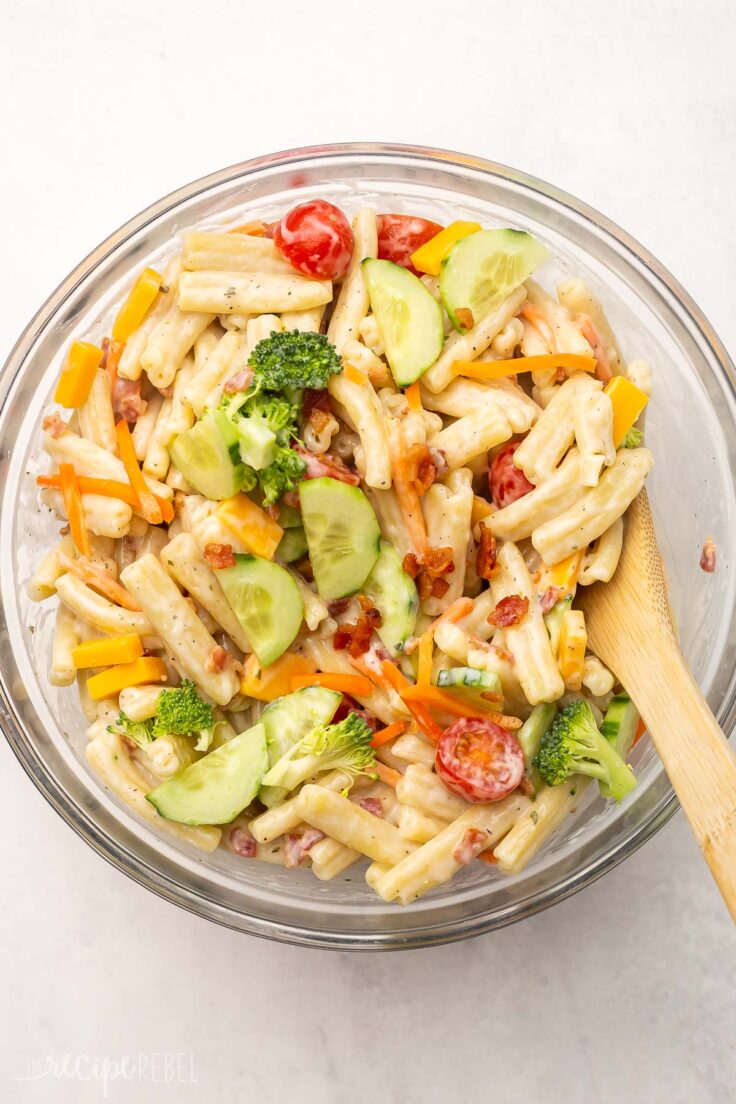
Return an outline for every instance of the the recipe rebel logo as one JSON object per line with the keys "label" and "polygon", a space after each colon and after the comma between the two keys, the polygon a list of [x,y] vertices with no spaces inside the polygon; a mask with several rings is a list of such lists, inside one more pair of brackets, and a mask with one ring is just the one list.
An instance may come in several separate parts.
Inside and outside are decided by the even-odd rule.
{"label": "the recipe rebel logo", "polygon": [[119,1056],[74,1054],[36,1056],[27,1059],[27,1070],[23,1073],[10,1075],[10,1081],[25,1082],[52,1079],[99,1083],[101,1098],[109,1099],[112,1082],[118,1081],[157,1084],[196,1083],[194,1054],[190,1052],[152,1051]]}

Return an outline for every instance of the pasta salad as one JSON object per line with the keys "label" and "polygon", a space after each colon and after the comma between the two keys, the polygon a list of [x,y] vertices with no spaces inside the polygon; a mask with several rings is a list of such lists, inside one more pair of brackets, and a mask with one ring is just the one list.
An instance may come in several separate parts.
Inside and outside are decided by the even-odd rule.
{"label": "pasta salad", "polygon": [[626,361],[598,300],[581,278],[545,289],[546,246],[525,231],[358,210],[351,221],[333,204],[317,199],[294,206],[279,221],[185,232],[162,273],[146,267],[137,277],[104,340],[73,340],[42,433],[50,470],[37,478],[42,502],[62,520],[61,533],[28,582],[31,599],[58,599],[49,678],[56,687],[77,685],[88,724],[86,759],[99,779],[151,826],[207,853],[223,846],[241,859],[307,867],[324,881],[367,859],[366,882],[385,900],[408,904],[479,859],[510,875],[520,872],[593,787],[603,799],[621,801],[637,784],[626,757],[642,728],[634,703],[588,647],[584,613],[574,605],[577,588],[611,580],[622,548],[624,513],[643,486],[654,459],[642,442],[641,418],[651,390],[651,370],[644,360]]}

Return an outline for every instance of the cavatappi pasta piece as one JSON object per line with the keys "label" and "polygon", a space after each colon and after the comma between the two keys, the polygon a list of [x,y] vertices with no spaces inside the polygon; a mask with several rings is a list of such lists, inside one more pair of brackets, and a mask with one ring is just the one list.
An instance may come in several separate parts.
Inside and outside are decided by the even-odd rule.
{"label": "cavatappi pasta piece", "polygon": [[[196,371],[199,372],[204,366],[208,358],[217,346],[223,335],[223,331],[219,322],[215,322],[206,329],[196,340],[193,347],[193,351]],[[246,318],[242,327],[234,327],[244,329],[248,319]],[[228,321],[233,322],[232,316],[228,316]]]}
{"label": "cavatappi pasta piece", "polygon": [[217,644],[156,557],[149,553],[130,564],[121,574],[121,581],[135,598],[176,661],[178,667],[219,705],[227,705],[239,690],[240,681],[232,662],[228,662],[221,671],[210,662]]}
{"label": "cavatappi pasta piece", "polygon": [[526,296],[525,288],[521,287],[515,290],[501,305],[480,321],[466,334],[453,333],[445,343],[443,351],[435,364],[422,377],[423,385],[434,393],[440,392],[452,382],[454,378],[452,366],[456,360],[469,361],[475,359],[488,347],[518,311]]}
{"label": "cavatappi pasta piece", "polygon": [[59,558],[60,554],[72,557],[76,554],[73,538],[69,535],[64,537],[44,555],[27,584],[27,592],[30,599],[35,602],[43,601],[56,593],[56,581],[66,571]]}
{"label": "cavatappi pasta piece", "polygon": [[288,572],[292,575],[300,592],[304,607],[304,620],[309,630],[314,632],[322,622],[326,620],[329,615],[327,606],[315,591],[309,585],[302,576],[292,567],[285,565]]}
{"label": "cavatappi pasta piece", "polygon": [[475,413],[481,407],[493,402],[507,419],[514,433],[526,433],[541,414],[541,410],[533,400],[529,398],[520,386],[507,379],[481,381],[458,376],[445,390],[435,394],[425,388],[421,389],[422,403],[428,409],[459,418]]}
{"label": "cavatappi pasta piece", "polygon": [[429,740],[415,732],[408,732],[394,740],[391,744],[391,751],[394,757],[409,763],[420,763],[431,768],[435,758],[435,748]]}
{"label": "cavatappi pasta piece", "polygon": [[106,369],[98,368],[95,373],[87,399],[77,410],[81,436],[93,441],[96,445],[113,453],[118,449],[115,434],[115,422],[111,398],[110,378]]}
{"label": "cavatappi pasta piece", "polygon": [[[198,338],[212,322],[216,311],[209,313],[197,308],[190,312],[176,304],[151,333],[140,358],[140,363],[152,384],[159,389],[170,386],[185,358]],[[186,274],[181,274],[178,283],[178,299],[181,299],[181,282]]]}
{"label": "cavatappi pasta piece", "polygon": [[420,763],[412,763],[406,769],[401,780],[397,783],[396,796],[400,803],[416,809],[424,815],[447,821],[453,821],[468,808],[468,803],[461,798],[449,792],[435,773],[428,767]]}
{"label": "cavatappi pasta piece", "polygon": [[312,846],[307,854],[311,860],[312,871],[317,878],[322,881],[331,880],[361,858],[360,853],[328,837],[325,837]]}
{"label": "cavatappi pasta piece", "polygon": [[357,383],[347,378],[344,373],[330,377],[328,388],[331,395],[345,411],[349,423],[359,436],[365,459],[365,481],[369,487],[385,490],[391,487],[392,478],[389,445],[382,405],[373,386],[367,378],[365,383]]}
{"label": "cavatappi pasta piece", "polygon": [[519,873],[538,852],[546,841],[576,807],[591,780],[580,776],[573,776],[565,782],[555,787],[546,786],[538,793],[535,802],[529,805],[518,818],[509,832],[494,849],[494,855],[502,872],[509,875]]}
{"label": "cavatappi pasta piece", "polygon": [[393,489],[384,491],[367,489],[366,493],[376,514],[381,530],[384,539],[395,547],[402,558],[412,549],[412,545],[397,498]]}
{"label": "cavatappi pasta piece", "polygon": [[296,274],[266,273],[239,273],[219,271],[182,272],[179,281],[178,307],[184,316],[207,318],[207,325],[215,315],[279,313],[283,311],[311,309],[329,303],[332,298],[332,282],[309,279]]}
{"label": "cavatappi pasta piece", "polygon": [[583,390],[574,396],[571,402],[576,443],[580,454],[580,471],[581,483],[590,488],[596,485],[603,467],[615,463],[616,451],[613,441],[613,406],[609,397],[604,391]]}
{"label": "cavatappi pasta piece", "polygon": [[557,286],[558,300],[574,314],[587,316],[593,324],[604,344],[612,371],[616,375],[623,366],[621,351],[610,324],[600,303],[582,279],[574,279]]}
{"label": "cavatappi pasta piece", "polygon": [[57,607],[52,645],[49,681],[56,686],[69,686],[75,681],[76,673],[76,666],[72,653],[74,648],[80,641],[80,628],[76,615],[66,606],[62,604]]}
{"label": "cavatappi pasta piece", "polygon": [[550,351],[572,353],[589,357],[593,356],[593,350],[574,322],[571,313],[564,303],[555,301],[542,287],[532,280],[528,280],[526,286],[528,299],[537,309],[551,330],[556,348]]}
{"label": "cavatappi pasta piece", "polygon": [[278,251],[272,239],[253,235],[224,232],[192,231],[185,234],[182,255],[183,269],[190,271],[222,271],[238,273],[265,273],[293,275],[294,270]]}
{"label": "cavatappi pasta piece", "polygon": [[422,608],[425,613],[437,616],[450,606],[463,592],[471,514],[473,504],[472,473],[466,468],[459,468],[451,472],[445,484],[435,483],[429,487],[422,500],[422,507],[426,523],[429,548],[451,547],[452,551],[453,571],[445,577],[449,585],[447,592],[440,598],[430,596],[423,601]]}
{"label": "cavatappi pasta piece", "polygon": [[[194,423],[195,417],[188,395],[190,386],[196,370],[193,354],[189,353],[185,359],[175,378],[169,413],[165,428],[164,443],[167,448],[175,437],[191,428]],[[215,398],[219,401],[219,393]]]}
{"label": "cavatappi pasta piece", "polygon": [[172,407],[172,398],[166,398],[161,407],[153,431],[151,435],[142,466],[144,474],[156,479],[165,480],[170,462],[168,449],[166,443],[168,435],[168,423]]}
{"label": "cavatappi pasta piece", "polygon": [[168,262],[162,277],[162,290],[141,324],[127,341],[121,355],[118,366],[118,375],[125,379],[136,380],[140,378],[143,370],[141,358],[150,337],[160,324],[168,317],[175,307],[178,279],[181,268],[181,256],[177,255]]}
{"label": "cavatappi pasta piece", "polygon": [[[321,639],[317,636],[307,636],[302,643],[303,649],[308,658],[314,663],[320,672],[355,675],[356,671],[344,651],[336,651],[329,640]],[[369,697],[354,696],[356,701],[368,709],[386,725],[394,722],[399,714],[399,720],[408,717],[408,712],[402,701],[393,691],[389,693],[376,686]]]}
{"label": "cavatappi pasta piece", "polygon": [[361,371],[365,373],[374,387],[384,387],[392,382],[387,364],[370,349],[361,342],[351,338],[345,341],[343,347],[343,356],[345,360]]}
{"label": "cavatappi pasta piece", "polygon": [[136,634],[144,638],[144,647],[156,646],[158,642],[152,624],[143,613],[130,611],[116,605],[97,593],[76,577],[67,573],[57,579],[56,588],[58,597],[79,619],[103,633],[111,635]]}
{"label": "cavatappi pasta piece", "polygon": [[132,762],[124,742],[118,733],[104,731],[89,743],[86,750],[86,758],[91,768],[110,789],[143,819],[157,828],[206,852],[213,852],[219,843],[221,834],[220,828],[212,826],[190,827],[162,818],[145,798],[153,787],[139,767]]}
{"label": "cavatappi pasta piece", "polygon": [[303,787],[297,798],[297,807],[303,820],[345,846],[374,860],[392,866],[399,862],[413,850],[413,844],[404,839],[396,827],[379,818],[337,793],[320,786],[309,784]]}
{"label": "cavatappi pasta piece", "polygon": [[207,407],[213,405],[213,399],[218,399],[227,380],[247,363],[245,335],[237,332],[227,332],[216,342],[202,365],[195,368],[195,373],[187,388],[186,397],[195,415],[200,418]]}
{"label": "cavatappi pasta piece", "polygon": [[[129,532],[132,516],[132,508],[122,501],[104,496],[83,494],[81,498],[87,527],[93,534],[103,537],[121,538]],[[62,492],[52,488],[43,488],[40,493],[40,500],[61,518],[67,519],[63,496]]]}
{"label": "cavatappi pasta piece", "polygon": [[130,753],[135,761],[140,763],[158,779],[164,782],[202,757],[195,749],[193,740],[183,735],[169,733],[160,735],[151,743]]}
{"label": "cavatappi pasta piece", "polygon": [[506,834],[515,822],[527,811],[531,804],[530,799],[516,793],[494,804],[472,806],[431,840],[390,869],[375,885],[376,892],[386,901],[398,900],[403,904],[408,904],[430,890],[449,881],[464,865],[459,854],[467,831],[478,830],[487,834],[487,840],[484,849],[491,847]]}
{"label": "cavatappi pasta piece", "polygon": [[373,862],[366,868],[365,875],[366,883],[375,891],[378,882],[383,875],[389,871],[390,867],[377,862]]}
{"label": "cavatappi pasta piece", "polygon": [[119,699],[120,710],[126,714],[134,722],[147,720],[155,715],[159,696],[162,690],[162,685],[141,685],[125,688],[120,692]]}
{"label": "cavatappi pasta piece", "polygon": [[328,339],[334,344],[338,352],[342,354],[346,340],[358,337],[360,324],[365,318],[369,309],[369,297],[362,275],[361,264],[364,259],[377,257],[377,230],[375,209],[365,207],[358,212],[353,222],[354,246],[350,265],[343,281],[334,311],[327,330]]}
{"label": "cavatappi pasta piece", "polygon": [[257,345],[263,340],[269,337],[272,332],[283,332],[283,325],[281,320],[276,314],[263,314],[249,321],[246,330],[245,355],[246,362]]}
{"label": "cavatappi pasta piece", "polygon": [[624,525],[623,518],[618,518],[586,551],[583,557],[579,571],[577,580],[580,585],[589,585],[596,581],[607,582],[613,577],[621,554],[623,539]]}
{"label": "cavatappi pasta piece", "polygon": [[485,524],[497,539],[517,541],[528,538],[536,526],[559,515],[579,500],[585,492],[580,480],[580,456],[578,450],[572,449],[551,476],[532,491],[506,506],[496,510],[485,519]]}
{"label": "cavatappi pasta piece", "polygon": [[[547,343],[537,327],[532,324],[527,318],[522,318],[522,335],[520,343],[521,351],[524,357],[548,354],[550,350]],[[540,379],[546,383],[551,381],[556,376],[556,370],[552,369],[533,373],[535,380]]]}
{"label": "cavatappi pasta piece", "polygon": [[321,324],[324,311],[324,307],[320,306],[306,310],[281,312],[281,323],[284,330],[289,331],[297,330],[301,332],[319,332],[321,328]]}
{"label": "cavatappi pasta piece", "polygon": [[[55,438],[50,432],[44,433],[43,445],[45,450],[57,464],[68,463],[73,465],[77,475],[110,479],[126,483],[128,479],[123,462],[103,448],[71,431],[66,432]],[[164,484],[146,477],[148,488],[158,497],[171,501],[174,492]],[[100,534],[111,536],[115,534]]]}
{"label": "cavatappi pasta piece", "polygon": [[[297,794],[256,817],[250,824],[250,830],[256,840],[261,843],[267,843],[288,832],[294,831],[303,821],[297,806]],[[339,793],[351,785],[352,778],[345,771],[335,770],[320,777],[316,784]]]}
{"label": "cavatappi pasta piece", "polygon": [[496,603],[515,594],[529,601],[528,611],[518,624],[506,626],[504,630],[505,645],[514,657],[516,674],[527,700],[531,705],[554,701],[564,693],[564,685],[551,649],[548,635],[531,579],[522,554],[512,542],[503,543],[498,552],[497,569],[491,582],[491,590]]}
{"label": "cavatappi pasta piece", "polygon": [[560,387],[524,440],[514,454],[514,462],[524,473],[529,481],[536,485],[551,477],[564,455],[573,443],[575,430],[573,421],[572,398],[581,391],[601,389],[601,384],[584,373],[578,373],[570,378]]}
{"label": "cavatappi pasta piece", "polygon": [[132,437],[135,455],[140,464],[145,458],[152,440],[164,401],[164,397],[155,391],[148,401],[146,409],[136,423],[132,431]]}
{"label": "cavatappi pasta piece", "polygon": [[639,358],[630,362],[626,369],[626,377],[643,392],[648,396],[651,396],[652,390],[652,368],[650,363],[643,359]]}
{"label": "cavatappi pasta piece", "polygon": [[227,634],[243,652],[251,652],[250,644],[224,593],[215,573],[204,558],[195,539],[190,533],[182,532],[161,550],[160,557],[162,564],[183,589],[187,591]]}
{"label": "cavatappi pasta piece", "polygon": [[[495,607],[495,603],[491,590],[487,588],[473,600],[473,610],[465,617],[459,623],[466,633],[487,640],[497,631],[488,623],[488,617]],[[440,645],[445,650],[444,646]]]}
{"label": "cavatappi pasta piece", "polygon": [[512,437],[512,430],[508,420],[496,404],[487,403],[472,413],[458,419],[433,436],[430,441],[431,446],[441,450],[444,454],[450,469],[460,467],[474,457],[487,453],[490,449]]}
{"label": "cavatappi pasta piece", "polygon": [[647,448],[619,450],[614,465],[604,471],[596,487],[588,489],[579,501],[558,517],[545,523],[533,531],[531,539],[534,546],[546,565],[554,565],[598,538],[623,514],[641,489],[647,476],[653,465],[653,455]]}
{"label": "cavatappi pasta piece", "polygon": [[[519,346],[524,332],[522,321],[517,317],[513,317],[506,325],[492,342],[489,351],[496,359],[509,359],[513,357],[515,349]],[[479,359],[483,360],[483,354]]]}
{"label": "cavatappi pasta piece", "polygon": [[397,826],[402,835],[413,842],[420,844],[426,843],[446,827],[449,822],[433,817],[429,817],[413,807],[401,804],[399,813]]}
{"label": "cavatappi pasta piece", "polygon": [[590,653],[585,656],[583,669],[582,684],[590,693],[594,697],[599,698],[604,696],[612,691],[615,681],[613,674],[605,667],[597,657]]}
{"label": "cavatappi pasta piece", "polygon": [[385,349],[383,339],[375,316],[371,313],[362,319],[358,326],[358,333],[361,341],[379,358],[384,357]]}

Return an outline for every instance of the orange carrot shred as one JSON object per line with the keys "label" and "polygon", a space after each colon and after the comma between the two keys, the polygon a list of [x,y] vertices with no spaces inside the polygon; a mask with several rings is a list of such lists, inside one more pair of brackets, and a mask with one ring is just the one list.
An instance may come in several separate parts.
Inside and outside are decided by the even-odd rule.
{"label": "orange carrot shred", "polygon": [[376,760],[371,769],[376,773],[381,781],[394,788],[401,781],[403,776],[397,771]]}
{"label": "orange carrot shred", "polygon": [[65,510],[75,545],[81,554],[87,556],[91,556],[91,547],[84,512],[81,495],[77,482],[74,467],[70,464],[60,464],[60,484],[64,500]]}
{"label": "orange carrot shred", "polygon": [[141,608],[125,588],[96,565],[83,563],[67,556],[63,553],[59,553],[58,558],[60,563],[69,573],[74,575],[121,607],[134,612],[140,612]]}
{"label": "orange carrot shred", "polygon": [[334,673],[318,672],[316,673],[291,677],[291,692],[310,686],[320,686],[326,689],[348,694],[352,696],[367,697],[373,693],[373,684],[365,676]]}
{"label": "orange carrot shred", "polygon": [[403,734],[408,727],[408,722],[402,721],[397,721],[374,733],[373,737],[371,741],[371,745],[376,748]]}
{"label": "orange carrot shred", "polygon": [[425,632],[419,639],[418,652],[417,684],[427,686],[431,683],[432,664],[434,645],[433,635]]}
{"label": "orange carrot shred", "polygon": [[406,388],[404,393],[407,399],[410,410],[415,413],[422,413],[422,406],[419,382],[415,382]]}
{"label": "orange carrot shred", "polygon": [[124,465],[131,484],[138,498],[140,512],[149,524],[158,525],[163,521],[163,513],[156,496],[150,491],[141,471],[135,453],[132,438],[127,422],[122,419],[116,425],[115,430],[121,459]]}
{"label": "orange carrot shred", "polygon": [[[436,743],[442,734],[442,728],[433,720],[425,706],[421,704],[407,701],[406,705],[419,729],[427,738]],[[403,694],[412,685],[395,665],[389,661],[383,661],[382,670],[387,680],[403,700]]]}
{"label": "orange carrot shred", "polygon": [[344,377],[352,382],[362,386],[367,383],[367,376],[359,369],[347,361],[343,365],[343,373]]}

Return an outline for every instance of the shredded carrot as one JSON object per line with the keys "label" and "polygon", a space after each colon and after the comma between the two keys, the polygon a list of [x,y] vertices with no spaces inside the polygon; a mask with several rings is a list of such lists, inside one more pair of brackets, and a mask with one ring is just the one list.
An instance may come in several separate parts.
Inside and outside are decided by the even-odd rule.
{"label": "shredded carrot", "polygon": [[406,388],[404,392],[408,402],[409,407],[412,412],[421,414],[423,409],[421,399],[420,387],[418,382],[415,382]]}
{"label": "shredded carrot", "polygon": [[229,230],[228,233],[237,233],[260,237],[265,236],[266,230],[265,224],[261,220],[258,220],[237,226]]}
{"label": "shredded carrot", "polygon": [[65,510],[75,545],[81,554],[87,556],[91,556],[91,547],[84,512],[81,495],[77,482],[74,467],[70,464],[60,464],[60,486],[63,494]]}
{"label": "shredded carrot", "polygon": [[632,744],[632,749],[642,737],[646,731],[647,727],[642,717],[640,717]]}
{"label": "shredded carrot", "polygon": [[425,629],[424,635],[430,634],[433,638],[437,628],[444,623],[455,623],[467,616],[473,611],[474,605],[473,600],[467,597],[462,597],[457,599]]}
{"label": "shredded carrot", "polygon": [[493,379],[521,373],[559,368],[566,368],[594,373],[596,369],[596,358],[570,353],[551,353],[492,362],[469,361],[455,361],[452,366],[452,370],[455,375],[478,379]]}
{"label": "shredded carrot", "polygon": [[386,422],[391,460],[394,489],[414,552],[420,560],[424,558],[428,545],[426,527],[419,497],[415,488],[407,476],[405,457],[405,447],[402,428],[396,419],[388,418]]}
{"label": "shredded carrot", "polygon": [[397,771],[376,760],[372,769],[378,776],[381,781],[395,789],[397,785],[401,780],[403,776]]}
{"label": "shredded carrot", "polygon": [[551,353],[556,352],[556,340],[552,329],[539,308],[528,300],[523,303],[519,312],[539,333]]}
{"label": "shredded carrot", "polygon": [[457,717],[472,717],[486,719],[493,719],[490,704],[488,709],[478,708],[447,693],[434,686],[417,684],[402,692],[402,697],[408,706],[412,704],[419,704],[431,709]]}
{"label": "shredded carrot", "polygon": [[[116,498],[134,507],[139,509],[139,499],[134,489],[129,483],[108,479],[100,479],[92,477],[77,476],[76,480],[81,493]],[[61,489],[60,475],[41,475],[35,479],[39,486],[57,489]],[[172,503],[155,495],[162,512],[163,521],[168,524],[173,520],[174,514]]]}
{"label": "shredded carrot", "polygon": [[361,675],[350,675],[334,673],[317,672],[312,674],[293,676],[290,683],[292,692],[310,686],[320,686],[327,689],[357,697],[369,697],[373,692],[373,685],[369,679]]}
{"label": "shredded carrot", "polygon": [[125,342],[115,339],[109,339],[106,349],[104,365],[109,375],[111,390],[114,386],[117,379],[119,362],[125,346]]}
{"label": "shredded carrot", "polygon": [[367,376],[359,369],[346,360],[343,364],[343,373],[344,377],[352,382],[362,386],[367,383]]}
{"label": "shredded carrot", "polygon": [[367,663],[361,655],[357,657],[349,657],[352,665],[363,675],[374,683],[379,688],[384,691],[389,691],[393,688],[380,671],[379,673]]}
{"label": "shredded carrot", "polygon": [[74,575],[121,607],[134,612],[140,612],[141,608],[126,589],[99,567],[70,558],[63,553],[58,553],[59,562],[69,573]]}
{"label": "shredded carrot", "polygon": [[[442,734],[442,729],[432,718],[427,709],[421,703],[411,703],[407,701],[406,705],[420,731],[431,741],[436,743]],[[395,665],[389,661],[384,661],[381,668],[387,680],[403,700],[404,692],[412,685]]]}
{"label": "shredded carrot", "polygon": [[115,428],[120,456],[131,484],[138,498],[140,512],[147,522],[153,525],[161,524],[163,520],[163,511],[156,497],[150,490],[141,472],[136,458],[132,439],[127,422],[121,418]]}
{"label": "shredded carrot", "polygon": [[420,637],[417,649],[418,655],[417,680],[417,684],[421,686],[428,686],[431,682],[433,652],[434,648],[434,640],[432,634],[426,632]]}
{"label": "shredded carrot", "polygon": [[403,734],[408,727],[408,722],[402,721],[397,721],[374,733],[371,744],[374,748],[378,747]]}

